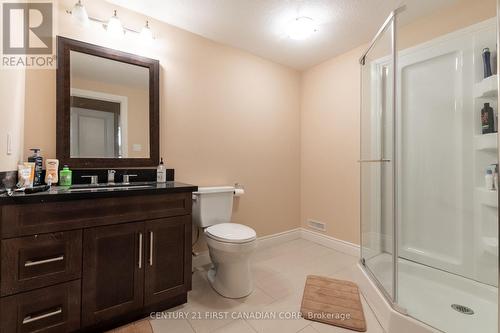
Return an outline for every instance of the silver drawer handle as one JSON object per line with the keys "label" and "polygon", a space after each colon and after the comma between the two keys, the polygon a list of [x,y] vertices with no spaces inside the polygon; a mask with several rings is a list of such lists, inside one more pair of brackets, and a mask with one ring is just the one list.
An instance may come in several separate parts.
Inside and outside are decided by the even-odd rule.
{"label": "silver drawer handle", "polygon": [[380,162],[378,163],[385,162],[391,162],[391,160],[389,159],[371,159],[367,160],[358,160],[358,163],[375,163]]}
{"label": "silver drawer handle", "polygon": [[29,267],[34,266],[45,264],[53,262],[62,261],[64,260],[64,255],[63,255],[56,257],[42,260],[34,261],[26,261],[24,265],[25,267]]}
{"label": "silver drawer handle", "polygon": [[149,259],[149,265],[152,266],[153,266],[153,242],[154,236],[153,231],[150,231],[150,238]]}
{"label": "silver drawer handle", "polygon": [[143,239],[143,234],[141,233],[139,233],[139,247],[138,268],[141,269],[142,267],[142,257]]}
{"label": "silver drawer handle", "polygon": [[46,318],[54,316],[62,313],[62,308],[60,307],[54,311],[43,314],[36,316],[32,317],[30,316],[26,316],[23,320],[22,324],[26,324],[40,320]]}

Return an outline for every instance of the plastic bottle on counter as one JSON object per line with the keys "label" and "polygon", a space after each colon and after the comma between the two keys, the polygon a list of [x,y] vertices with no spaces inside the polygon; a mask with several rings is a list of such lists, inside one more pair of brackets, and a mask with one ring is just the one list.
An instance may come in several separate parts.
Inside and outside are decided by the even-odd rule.
{"label": "plastic bottle on counter", "polygon": [[43,158],[40,154],[40,149],[38,148],[32,148],[31,151],[33,151],[33,155],[29,157],[28,158],[28,162],[33,163],[34,163],[34,179],[33,184],[36,186],[40,185],[43,183],[42,174]]}
{"label": "plastic bottle on counter", "polygon": [[60,171],[59,176],[59,185],[64,186],[71,186],[72,184],[72,172],[69,168],[68,165],[64,165],[63,169]]}
{"label": "plastic bottle on counter", "polygon": [[165,183],[166,181],[166,169],[163,160],[163,158],[161,158],[160,163],[157,168],[157,182],[160,183]]}

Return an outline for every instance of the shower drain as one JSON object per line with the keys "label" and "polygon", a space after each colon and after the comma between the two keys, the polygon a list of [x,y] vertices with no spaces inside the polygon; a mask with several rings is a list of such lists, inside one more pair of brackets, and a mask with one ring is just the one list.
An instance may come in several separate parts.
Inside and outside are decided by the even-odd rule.
{"label": "shower drain", "polygon": [[454,310],[463,314],[469,315],[473,315],[474,313],[474,311],[470,308],[466,306],[458,304],[452,304],[451,306]]}

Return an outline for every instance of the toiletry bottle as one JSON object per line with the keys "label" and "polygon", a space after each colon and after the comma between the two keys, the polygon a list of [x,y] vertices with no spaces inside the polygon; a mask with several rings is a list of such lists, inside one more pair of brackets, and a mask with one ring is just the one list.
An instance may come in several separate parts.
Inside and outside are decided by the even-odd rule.
{"label": "toiletry bottle", "polygon": [[486,169],[485,181],[486,189],[489,190],[494,190],[494,179],[492,170],[489,168]]}
{"label": "toiletry bottle", "polygon": [[56,159],[47,159],[46,162],[46,167],[45,182],[48,186],[49,175],[51,178],[51,184],[55,184],[59,182],[58,177],[59,161]]}
{"label": "toiletry bottle", "polygon": [[483,108],[481,111],[481,116],[482,134],[484,134],[493,133],[495,129],[495,125],[493,108],[491,108],[489,103],[485,103]]}
{"label": "toiletry bottle", "polygon": [[17,187],[19,188],[23,188],[32,187],[31,174],[32,176],[32,168],[30,165],[26,165],[26,163],[23,163],[18,165],[18,180]]}
{"label": "toiletry bottle", "polygon": [[30,169],[30,174],[28,180],[28,182],[26,182],[24,187],[25,187],[29,188],[34,186],[35,170],[35,166],[36,168],[35,162],[24,162],[24,165]]}
{"label": "toiletry bottle", "polygon": [[492,76],[491,63],[491,54],[489,48],[484,48],[482,53],[484,72],[484,78],[486,78]]}
{"label": "toiletry bottle", "polygon": [[48,174],[48,176],[46,178],[45,182],[47,186],[51,187],[53,183],[53,178],[52,174]]}
{"label": "toiletry bottle", "polygon": [[40,149],[38,148],[34,148],[29,150],[33,151],[33,155],[29,157],[28,158],[28,162],[35,163],[34,178],[34,184],[35,186],[43,184],[42,183],[42,171],[43,159],[40,155]]}
{"label": "toiletry bottle", "polygon": [[166,169],[163,162],[163,158],[161,158],[160,163],[157,168],[157,182],[160,183],[165,183],[166,181]]}
{"label": "toiletry bottle", "polygon": [[71,186],[72,184],[72,172],[67,165],[64,165],[63,169],[60,171],[59,176],[59,185],[64,186]]}

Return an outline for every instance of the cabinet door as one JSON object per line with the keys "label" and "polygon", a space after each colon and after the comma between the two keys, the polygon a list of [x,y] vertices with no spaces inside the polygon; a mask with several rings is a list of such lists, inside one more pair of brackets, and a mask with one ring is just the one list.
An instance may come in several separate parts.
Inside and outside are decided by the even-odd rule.
{"label": "cabinet door", "polygon": [[143,306],[144,276],[143,247],[144,223],[140,222],[93,228],[85,230],[83,244],[82,322],[83,326],[91,325],[138,309]]}
{"label": "cabinet door", "polygon": [[191,273],[191,232],[192,228],[190,215],[154,220],[146,222],[146,259],[147,257],[145,272],[145,304],[148,305],[161,302],[175,296],[185,293],[190,289]]}

